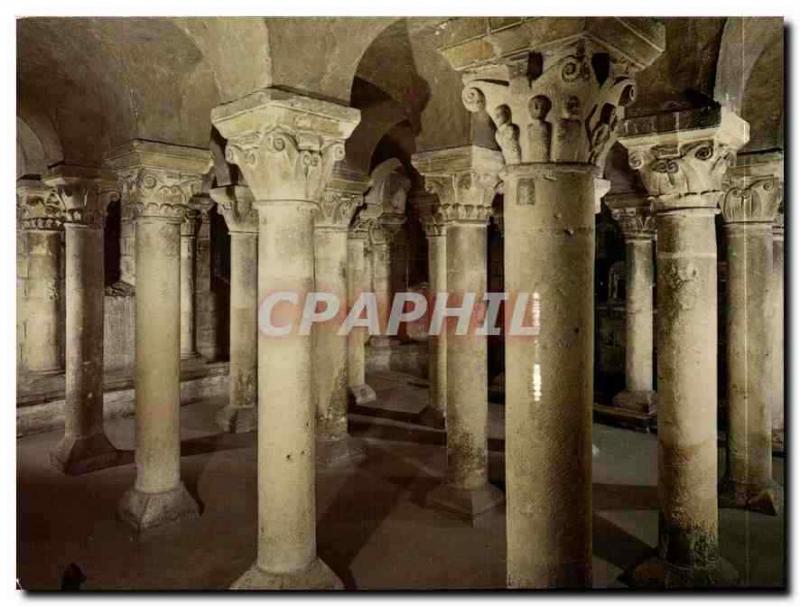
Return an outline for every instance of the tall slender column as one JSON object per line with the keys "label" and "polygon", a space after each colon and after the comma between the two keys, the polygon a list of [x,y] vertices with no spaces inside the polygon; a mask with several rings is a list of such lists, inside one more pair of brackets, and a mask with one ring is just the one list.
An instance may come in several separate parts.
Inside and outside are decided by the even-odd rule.
{"label": "tall slender column", "polygon": [[[136,281],[135,260],[136,211],[134,202],[130,199],[132,193],[125,189],[125,184],[122,184],[120,207],[120,282],[131,287],[135,286]],[[134,288],[127,288],[123,286],[124,291],[132,293]]]}
{"label": "tall slender column", "polygon": [[202,175],[210,166],[209,150],[138,140],[134,140],[106,154],[106,164],[115,171],[130,195],[136,211],[136,346],[135,357],[136,461],[137,473],[134,486],[125,493],[119,505],[120,517],[138,531],[185,517],[198,515],[197,505],[180,480],[180,272],[181,225],[189,199],[199,191]]}
{"label": "tall slender column", "polygon": [[37,180],[24,179],[17,182],[17,201],[26,249],[26,279],[23,287],[22,302],[24,316],[22,342],[22,367],[30,377],[57,374],[62,371],[61,356],[61,292],[60,283],[61,261],[61,240],[63,228],[63,206],[53,190]]}
{"label": "tall slender column", "polygon": [[783,201],[781,205],[772,228],[773,234],[773,265],[771,285],[770,289],[773,308],[773,336],[771,340],[773,355],[771,372],[772,376],[772,438],[773,450],[784,452],[784,303],[784,220]]}
{"label": "tall slender column", "polygon": [[728,410],[727,469],[720,496],[722,506],[744,508],[772,515],[777,514],[776,486],[772,478],[772,432],[771,413],[775,343],[773,339],[771,288],[773,265],[773,247],[772,226],[779,206],[781,194],[782,157],[775,153],[740,155],[736,166],[730,170],[730,187],[721,203],[727,248],[728,277],[727,282],[727,398]]}
{"label": "tall slender column", "polygon": [[364,202],[364,192],[368,185],[368,180],[340,163],[335,166],[332,177],[315,213],[314,240],[315,290],[332,294],[340,304],[339,312],[332,320],[313,326],[314,360],[314,385],[317,415],[317,436],[323,440],[325,458],[330,463],[334,459],[349,458],[353,455],[345,439],[347,435],[348,381],[347,357],[348,336],[338,334],[339,327],[347,312],[345,307],[348,291],[347,273],[348,267],[348,228],[355,212]]}
{"label": "tall slender column", "polygon": [[191,203],[194,208],[199,211],[199,221],[196,239],[195,258],[195,284],[196,336],[197,348],[200,355],[208,362],[216,361],[220,354],[218,316],[219,310],[217,293],[212,286],[212,264],[211,219],[210,212],[213,207],[214,203],[209,194],[202,194],[193,197]]}
{"label": "tall slender column", "polygon": [[714,219],[722,194],[722,180],[736,150],[748,140],[748,124],[726,109],[717,106],[701,111],[686,111],[631,119],[624,124],[621,142],[629,151],[630,165],[638,170],[655,206],[657,239],[657,285],[659,300],[657,332],[659,408],[658,415],[660,519],[657,555],[642,562],[627,575],[630,585],[649,587],[691,587],[734,584],[737,574],[719,555],[718,540],[717,461],[717,255]]}
{"label": "tall slender column", "polygon": [[626,318],[625,367],[626,389],[613,397],[614,405],[648,414],[655,413],[655,394],[653,390],[653,284],[654,277],[653,248],[655,221],[645,196],[636,193],[605,197],[614,219],[618,222],[625,240],[626,254]]}
{"label": "tall slender column", "polygon": [[103,225],[108,202],[117,194],[113,174],[102,174],[99,170],[58,164],[51,169],[44,181],[54,188],[65,209],[64,222],[66,246],[65,281],[66,303],[66,365],[65,429],[63,438],[50,454],[51,463],[65,474],[79,474],[113,465],[117,461],[118,453],[104,433],[103,402],[104,264]]}
{"label": "tall slender column", "polygon": [[[348,266],[347,270],[348,296],[348,307],[351,308],[361,294],[371,291],[370,279],[367,265],[369,261],[366,252],[366,242],[368,238],[368,232],[365,225],[356,219],[354,224],[348,232]],[[350,331],[347,337],[347,354],[348,388],[356,405],[363,405],[376,400],[375,391],[366,383],[365,360],[365,344],[367,337],[367,332],[365,328],[359,327]]]}
{"label": "tall slender column", "polygon": [[[420,216],[428,244],[428,262],[429,288],[431,303],[429,310],[438,293],[447,293],[447,247],[446,224],[441,213],[437,212],[434,200],[427,199],[419,203]],[[438,334],[428,334],[429,358],[429,402],[421,417],[425,424],[441,428],[445,427],[447,404],[447,332],[443,331]]]}
{"label": "tall slender column", "polygon": [[[268,87],[212,110],[212,122],[227,140],[226,158],[239,166],[252,191],[259,216],[258,292],[261,302],[272,292],[295,293],[301,303],[314,286],[313,214],[321,200],[335,162],[344,158],[344,140],[350,135],[361,117],[357,110]],[[260,315],[258,345],[258,501],[259,520],[257,562],[232,585],[237,589],[328,589],[341,587],[341,582],[317,555],[316,543],[315,468],[315,420],[312,339],[298,330],[296,323],[290,324],[288,334],[279,336],[266,331]]]}
{"label": "tall slender column", "polygon": [[257,426],[257,354],[258,330],[257,325],[258,303],[258,214],[253,204],[253,197],[249,188],[241,186],[219,187],[211,191],[212,198],[218,203],[230,233],[231,276],[230,289],[230,331],[229,402],[218,414],[216,420],[223,431],[239,433],[255,430]]}
{"label": "tall slender column", "polygon": [[180,349],[181,359],[189,361],[199,359],[196,345],[195,278],[196,235],[200,219],[200,212],[187,205],[180,227]]}
{"label": "tall slender column", "polygon": [[637,91],[631,74],[652,63],[664,48],[664,27],[649,19],[526,18],[498,32],[490,20],[480,37],[454,27],[439,48],[454,68],[465,72],[462,99],[470,111],[487,111],[497,127],[495,138],[504,156],[505,286],[514,307],[521,296],[532,299],[525,309],[536,335],[507,335],[505,339],[507,582],[511,588],[590,587],[592,578],[591,436],[593,367],[594,219],[598,178],[624,107],[634,100]]}
{"label": "tall slender column", "polygon": [[449,308],[467,304],[468,296],[474,296],[475,304],[468,309],[473,318],[465,335],[455,328],[456,322],[448,322],[446,347],[447,383],[447,474],[444,483],[427,496],[431,504],[454,512],[472,519],[501,503],[504,497],[503,492],[488,483],[488,456],[487,433],[488,423],[487,338],[476,329],[480,324],[477,312],[486,292],[486,228],[491,212],[491,206],[499,181],[498,174],[503,164],[500,152],[469,146],[416,154],[412,158],[412,163],[425,178],[426,189],[438,196],[437,210],[446,226],[446,284]]}

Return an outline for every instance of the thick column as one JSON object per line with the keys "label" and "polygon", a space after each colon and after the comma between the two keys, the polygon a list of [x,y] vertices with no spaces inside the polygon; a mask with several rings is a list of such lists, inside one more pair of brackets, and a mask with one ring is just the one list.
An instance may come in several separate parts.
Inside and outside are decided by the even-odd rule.
{"label": "thick column", "polygon": [[719,554],[718,543],[717,460],[717,257],[714,219],[722,193],[722,179],[735,151],[748,140],[748,124],[727,110],[716,107],[700,112],[685,111],[633,119],[624,123],[622,143],[629,151],[630,165],[638,171],[653,200],[657,235],[657,289],[659,301],[657,332],[659,408],[658,415],[660,517],[657,555],[643,562],[628,573],[628,583],[638,587],[693,587],[734,584],[738,574]]}
{"label": "thick column", "polygon": [[[419,205],[421,221],[426,235],[428,246],[428,266],[430,299],[429,312],[438,293],[447,293],[447,248],[446,225],[441,214],[436,211],[434,200],[423,200]],[[440,428],[445,428],[447,404],[447,332],[443,331],[438,334],[428,334],[429,356],[429,403],[421,417],[425,424]]]}
{"label": "thick column", "polygon": [[[351,330],[347,337],[347,354],[348,388],[356,405],[363,405],[374,401],[376,397],[375,391],[366,383],[365,360],[365,344],[367,337],[367,332],[365,328],[359,327]],[[348,296],[348,308],[352,307],[360,295],[371,290],[367,265],[368,261],[365,248],[369,233],[358,223],[348,231],[348,266],[347,270]]]}
{"label": "thick column", "polygon": [[117,196],[113,175],[101,175],[97,170],[57,164],[44,180],[55,189],[65,209],[64,222],[66,246],[65,280],[66,302],[66,344],[65,369],[66,389],[64,413],[65,429],[63,438],[50,454],[51,463],[62,472],[69,474],[80,474],[110,466],[116,463],[119,455],[104,433],[103,403],[104,263],[103,225],[107,207],[113,196]]}
{"label": "thick column", "polygon": [[22,301],[24,316],[22,343],[22,366],[29,377],[57,374],[62,371],[61,356],[61,241],[63,229],[63,206],[52,189],[35,180],[19,180],[17,184],[17,201],[21,225],[26,246],[26,278],[23,290]]}
{"label": "thick column", "polygon": [[257,325],[258,303],[258,214],[253,205],[252,193],[247,187],[239,186],[219,187],[211,191],[212,198],[218,203],[229,230],[231,239],[230,326],[229,398],[227,405],[217,413],[216,421],[223,431],[239,433],[255,430],[257,426],[257,353],[258,331]]}
{"label": "thick column", "polygon": [[208,150],[135,140],[107,154],[106,162],[126,185],[136,209],[136,350],[135,354],[136,460],[137,473],[134,486],[123,497],[119,505],[120,517],[138,531],[188,516],[198,516],[197,505],[180,480],[180,323],[181,225],[189,199],[199,191],[202,175],[211,165]]}
{"label": "thick column", "polygon": [[612,215],[619,224],[625,240],[626,254],[626,321],[625,366],[626,389],[613,397],[613,405],[647,414],[655,414],[655,394],[653,390],[653,289],[654,272],[653,261],[654,219],[645,196],[631,194],[606,197],[606,201],[611,210]]}
{"label": "thick column", "polygon": [[[272,292],[295,293],[302,305],[306,294],[314,288],[313,213],[321,199],[335,162],[344,158],[344,142],[359,121],[359,111],[276,89],[264,89],[212,110],[212,122],[228,141],[226,159],[238,165],[252,191],[259,217],[258,289],[261,302]],[[299,332],[296,321],[282,337],[265,331],[265,319],[259,318],[258,348],[258,505],[259,519],[257,562],[232,585],[238,589],[339,589],[342,583],[317,556],[316,542],[315,469],[315,419],[312,338]]]}
{"label": "thick column", "polygon": [[180,228],[180,356],[182,360],[191,361],[196,361],[199,356],[196,345],[195,278],[196,235],[199,224],[199,213],[196,209],[187,207]]}
{"label": "thick column", "polygon": [[784,452],[784,303],[784,215],[782,202],[773,227],[773,264],[771,285],[770,289],[773,313],[772,322],[773,337],[771,341],[773,354],[771,369],[772,383],[772,437],[773,451]]}
{"label": "thick column", "polygon": [[594,235],[595,187],[624,107],[634,100],[637,91],[631,74],[650,64],[664,49],[664,28],[652,20],[549,18],[525,20],[495,33],[496,25],[487,19],[482,36],[476,39],[472,29],[451,28],[440,49],[454,68],[465,72],[462,99],[471,112],[487,111],[496,126],[495,139],[503,154],[505,282],[511,312],[521,296],[530,298],[523,309],[535,335],[509,334],[505,338],[507,582],[511,588],[590,587],[592,578],[591,437],[593,366]]}
{"label": "thick column", "polygon": [[462,306],[469,295],[474,297],[474,304],[467,303],[472,320],[466,334],[459,334],[455,321],[447,321],[446,363],[447,367],[447,471],[444,483],[427,495],[429,503],[472,519],[501,503],[504,497],[503,492],[488,483],[488,450],[487,437],[488,421],[487,338],[477,330],[481,323],[479,311],[486,292],[486,228],[491,212],[491,205],[499,182],[498,173],[502,167],[501,153],[482,148],[471,146],[413,155],[412,163],[425,178],[426,189],[438,195],[438,211],[446,225],[446,280],[449,308]]}
{"label": "thick column", "polygon": [[730,187],[721,203],[726,241],[728,274],[727,283],[727,402],[728,406],[727,469],[720,495],[720,505],[748,509],[772,515],[777,514],[776,486],[772,478],[772,432],[771,413],[775,343],[773,339],[771,288],[773,265],[773,247],[772,226],[780,203],[781,189],[782,159],[764,153],[740,155],[737,166],[730,170]]}
{"label": "thick column", "polygon": [[396,232],[393,227],[386,229],[378,222],[372,224],[370,231],[372,288],[377,300],[379,324],[382,334],[372,336],[369,341],[374,367],[383,370],[388,370],[390,361],[390,339],[384,333],[392,303],[391,274],[391,241]]}

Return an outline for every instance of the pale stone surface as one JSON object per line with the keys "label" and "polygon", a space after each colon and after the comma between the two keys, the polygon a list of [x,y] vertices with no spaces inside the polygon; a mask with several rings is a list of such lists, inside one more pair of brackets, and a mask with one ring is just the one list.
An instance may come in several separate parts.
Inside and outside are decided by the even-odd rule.
{"label": "pale stone surface", "polygon": [[[361,327],[352,329],[347,337],[347,356],[348,388],[356,405],[363,405],[375,400],[376,396],[375,392],[366,382],[365,367],[366,369],[365,352],[366,328]],[[347,271],[348,293],[348,305],[352,306],[362,292],[370,292],[369,275],[367,271],[366,244],[368,237],[368,232],[355,225],[348,233],[348,264]]]}
{"label": "pale stone surface", "polygon": [[770,292],[773,308],[773,321],[771,342],[773,347],[772,382],[772,419],[773,449],[782,452],[784,448],[784,384],[785,380],[784,367],[784,220],[783,211],[781,207],[773,227],[773,266]]}
{"label": "pale stone surface", "polygon": [[[212,121],[227,140],[226,158],[240,167],[252,192],[259,218],[258,291],[261,299],[271,290],[305,293],[314,288],[314,215],[330,178],[334,163],[344,158],[344,141],[352,132],[360,118],[357,110],[274,89],[264,89],[212,110]],[[315,401],[312,381],[312,339],[295,331],[286,336],[272,337],[259,333],[258,344],[259,529],[257,563],[234,585],[268,589],[295,583],[298,572],[310,569],[317,562],[315,488]],[[313,585],[311,580],[303,578],[302,583]]]}
{"label": "pale stone surface", "polygon": [[47,174],[45,182],[54,188],[64,208],[64,224],[66,249],[65,278],[66,312],[66,364],[65,431],[63,439],[51,454],[51,463],[65,473],[76,474],[103,468],[116,462],[118,453],[106,437],[103,428],[103,379],[104,275],[103,224],[108,203],[118,195],[112,174],[102,174],[97,170],[61,164],[54,167]]}
{"label": "pale stone surface", "polygon": [[201,176],[211,166],[208,150],[134,140],[106,155],[106,164],[117,172],[118,178],[130,195],[136,211],[136,264],[138,277],[136,299],[136,459],[137,473],[134,486],[121,501],[119,511],[121,518],[138,530],[197,513],[196,507],[189,507],[180,479],[180,239],[180,226],[191,196],[199,192]]}
{"label": "pale stone surface", "polygon": [[229,186],[212,189],[211,196],[218,204],[228,226],[231,246],[230,331],[229,403],[218,413],[217,422],[223,431],[238,432],[253,431],[257,426],[257,349],[258,335],[257,318],[258,308],[258,215],[253,205],[252,192],[245,186]]}
{"label": "pale stone surface", "polygon": [[727,245],[727,356],[728,382],[727,386],[728,428],[727,470],[720,497],[723,506],[741,507],[772,515],[776,514],[777,501],[772,474],[772,434],[771,411],[773,405],[774,357],[771,293],[773,240],[772,227],[781,200],[782,158],[774,154],[747,154],[740,157],[737,165],[730,170],[729,188],[721,202]]}
{"label": "pale stone surface", "polygon": [[613,401],[615,405],[650,414],[655,413],[655,395],[653,391],[653,284],[654,277],[653,248],[655,220],[645,196],[633,194],[606,197],[606,202],[611,209],[612,215],[619,224],[625,239],[626,254],[625,291],[626,296],[625,365],[626,389],[615,396]]}
{"label": "pale stone surface", "polygon": [[[471,519],[503,501],[503,493],[488,483],[487,432],[488,399],[486,335],[475,334],[477,322],[473,317],[466,335],[456,334],[454,321],[446,320],[446,378],[447,475],[442,486],[429,496],[428,503],[460,512]],[[474,293],[477,301],[481,301],[486,290],[486,228],[491,212],[491,205],[499,183],[498,173],[502,167],[501,153],[471,146],[413,155],[412,163],[425,178],[425,188],[436,195],[435,211],[446,226],[446,290],[449,294],[447,307],[461,306],[466,293]]]}
{"label": "pale stone surface", "polygon": [[659,295],[659,316],[657,332],[659,408],[658,416],[660,512],[658,558],[662,561],[658,566],[646,561],[628,574],[631,586],[675,586],[674,574],[681,574],[683,585],[730,584],[727,567],[719,557],[717,485],[717,264],[714,216],[723,194],[722,181],[736,150],[748,140],[748,124],[726,109],[717,107],[704,112],[679,112],[634,119],[625,123],[620,141],[628,149],[630,165],[638,170],[655,206],[657,237],[657,288]]}

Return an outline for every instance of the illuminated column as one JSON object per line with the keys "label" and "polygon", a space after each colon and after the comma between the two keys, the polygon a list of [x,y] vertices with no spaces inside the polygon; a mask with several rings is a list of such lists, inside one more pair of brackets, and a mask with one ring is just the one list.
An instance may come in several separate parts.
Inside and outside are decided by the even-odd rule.
{"label": "illuminated column", "polygon": [[[371,292],[371,286],[368,268],[369,261],[366,250],[366,245],[368,238],[368,231],[365,224],[356,218],[348,233],[348,269],[347,273],[348,291],[348,307],[352,306],[361,294]],[[351,329],[347,338],[347,350],[348,388],[356,405],[363,405],[375,400],[376,396],[375,391],[366,383],[365,362],[365,344],[368,335],[366,329],[362,327]]]}
{"label": "illuminated column", "polygon": [[659,477],[659,543],[656,555],[646,560],[628,573],[628,583],[638,587],[694,587],[733,584],[737,572],[719,556],[717,482],[717,251],[714,219],[723,194],[723,178],[736,150],[748,140],[748,124],[724,108],[718,107],[635,118],[625,122],[620,142],[628,149],[630,165],[638,171],[651,197],[656,218],[656,250],[658,302],[657,337]]}
{"label": "illuminated column", "polygon": [[[251,190],[259,217],[258,290],[261,302],[272,292],[289,292],[302,296],[314,289],[314,216],[336,161],[344,158],[344,140],[350,135],[361,117],[357,110],[269,87],[212,110],[212,122],[227,140],[226,158],[239,166]],[[312,337],[300,334],[295,325],[285,337],[258,331],[258,503],[259,517],[257,562],[232,585],[237,589],[341,589],[341,582],[317,555],[316,542],[315,463],[315,412]]]}
{"label": "illuminated column", "polygon": [[198,506],[181,481],[180,465],[180,347],[181,225],[190,197],[199,192],[203,174],[210,166],[209,150],[138,140],[134,140],[106,154],[106,164],[117,172],[118,177],[129,194],[136,213],[136,342],[135,365],[136,431],[136,477],[134,486],[124,494],[118,511],[123,520],[139,531],[181,518],[198,515]]}
{"label": "illuminated column", "polygon": [[456,323],[448,321],[446,343],[447,392],[446,396],[447,454],[447,473],[444,483],[427,496],[431,504],[472,519],[501,503],[504,497],[503,492],[488,483],[488,449],[487,438],[488,420],[487,337],[478,332],[478,312],[486,292],[486,229],[503,162],[501,153],[472,146],[414,154],[412,164],[425,178],[426,189],[439,197],[435,210],[446,226],[446,286],[448,294],[448,308],[467,305],[469,295],[476,297],[469,310],[473,318],[467,331],[455,330]]}
{"label": "illuminated column", "polygon": [[772,436],[773,449],[782,452],[784,451],[784,342],[784,202],[782,202],[773,225],[773,263],[771,289],[771,296],[773,308],[773,336],[771,341],[773,354],[772,367],[772,392],[773,396],[772,411]]}
{"label": "illuminated column", "polygon": [[196,345],[195,300],[195,269],[196,235],[198,227],[200,212],[188,205],[185,211],[180,231],[180,313],[181,317],[180,328],[180,352],[182,360],[196,360],[199,356]]}

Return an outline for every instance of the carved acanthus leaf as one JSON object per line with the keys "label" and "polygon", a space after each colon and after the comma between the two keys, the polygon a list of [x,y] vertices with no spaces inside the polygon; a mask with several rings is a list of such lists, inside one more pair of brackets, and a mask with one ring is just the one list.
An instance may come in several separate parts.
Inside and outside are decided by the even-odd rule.
{"label": "carved acanthus leaf", "polygon": [[731,186],[722,198],[721,205],[723,219],[727,223],[774,223],[782,197],[782,187],[780,181],[777,177],[770,177],[748,178],[731,179]]}

